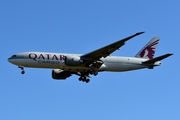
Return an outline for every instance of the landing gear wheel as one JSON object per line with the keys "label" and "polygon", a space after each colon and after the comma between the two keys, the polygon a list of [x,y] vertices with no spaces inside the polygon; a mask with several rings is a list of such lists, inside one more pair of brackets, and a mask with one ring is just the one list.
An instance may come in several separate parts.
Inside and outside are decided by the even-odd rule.
{"label": "landing gear wheel", "polygon": [[21,70],[21,74],[24,74],[25,73],[24,68],[23,66],[18,66],[22,71]]}
{"label": "landing gear wheel", "polygon": [[98,72],[96,72],[95,74],[94,72],[94,76],[98,75]]}
{"label": "landing gear wheel", "polygon": [[95,76],[98,75],[98,72],[92,69],[88,71],[89,73],[90,74]]}
{"label": "landing gear wheel", "polygon": [[80,76],[82,77],[79,78],[79,82],[80,81],[84,82],[85,81],[85,77]]}
{"label": "landing gear wheel", "polygon": [[21,74],[25,74],[25,71],[21,71]]}
{"label": "landing gear wheel", "polygon": [[90,79],[86,79],[86,83],[89,83],[90,81]]}
{"label": "landing gear wheel", "polygon": [[82,81],[82,77],[81,78],[80,76],[79,81]]}
{"label": "landing gear wheel", "polygon": [[86,83],[90,82],[90,79],[85,78],[87,77],[81,76],[79,79],[79,81],[86,82]]}

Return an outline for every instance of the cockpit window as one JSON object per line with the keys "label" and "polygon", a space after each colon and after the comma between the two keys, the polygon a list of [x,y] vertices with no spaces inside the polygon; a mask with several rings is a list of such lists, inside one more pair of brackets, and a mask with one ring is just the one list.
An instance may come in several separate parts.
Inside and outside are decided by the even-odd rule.
{"label": "cockpit window", "polygon": [[12,55],[12,57],[16,57],[16,55]]}

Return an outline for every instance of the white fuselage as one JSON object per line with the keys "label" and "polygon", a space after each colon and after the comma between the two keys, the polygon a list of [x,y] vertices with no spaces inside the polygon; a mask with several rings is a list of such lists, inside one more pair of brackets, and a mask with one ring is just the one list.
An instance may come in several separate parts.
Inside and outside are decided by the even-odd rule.
{"label": "white fuselage", "polygon": [[[21,53],[14,55],[8,59],[8,61],[18,66],[28,67],[35,68],[45,68],[58,69],[74,71],[80,70],[80,71],[89,69],[89,67],[79,65],[77,66],[67,66],[65,63],[65,56],[76,56],[80,57],[82,55],[80,54],[73,54],[59,53],[55,53],[37,52],[23,52],[25,53]],[[102,66],[99,69],[99,71],[110,71],[119,72],[133,70],[145,68],[149,68],[149,66],[141,63],[147,60],[147,59],[138,58],[132,57],[128,57],[112,56],[108,56],[110,57],[102,58],[101,59],[103,62]],[[156,62],[153,66],[159,66],[160,64],[160,62]]]}

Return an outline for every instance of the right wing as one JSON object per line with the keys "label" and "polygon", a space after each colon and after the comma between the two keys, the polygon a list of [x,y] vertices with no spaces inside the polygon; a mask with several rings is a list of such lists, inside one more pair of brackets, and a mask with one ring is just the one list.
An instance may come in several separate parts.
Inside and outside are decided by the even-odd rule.
{"label": "right wing", "polygon": [[81,56],[81,59],[84,61],[82,65],[88,66],[90,67],[94,66],[96,70],[96,72],[99,68],[103,63],[103,62],[99,59],[103,57],[105,58],[115,51],[119,49],[121,48],[119,47],[122,47],[125,43],[127,41],[134,37],[144,33],[145,32],[139,32],[135,34],[130,36],[118,41],[106,46],[101,48],[94,51]]}
{"label": "right wing", "polygon": [[123,39],[118,41],[106,46],[101,48],[94,51],[81,56],[81,59],[85,60],[89,60],[93,61],[98,60],[103,57],[105,58],[115,51],[117,50],[124,45],[126,41],[130,40],[130,39],[143,33],[145,32],[139,32],[135,34]]}

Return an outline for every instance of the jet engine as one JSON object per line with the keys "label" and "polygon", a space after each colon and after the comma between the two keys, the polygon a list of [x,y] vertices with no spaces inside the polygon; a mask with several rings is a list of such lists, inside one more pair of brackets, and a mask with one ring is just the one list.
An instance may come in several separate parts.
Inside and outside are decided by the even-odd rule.
{"label": "jet engine", "polygon": [[65,80],[66,78],[71,76],[71,73],[66,71],[64,71],[60,69],[56,69],[52,70],[52,78],[54,79],[61,80]]}
{"label": "jet engine", "polygon": [[69,55],[65,57],[65,65],[68,66],[76,66],[80,65],[83,61],[84,60],[80,60],[82,59],[78,56],[71,56]]}

